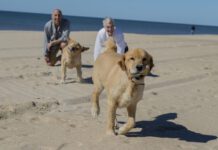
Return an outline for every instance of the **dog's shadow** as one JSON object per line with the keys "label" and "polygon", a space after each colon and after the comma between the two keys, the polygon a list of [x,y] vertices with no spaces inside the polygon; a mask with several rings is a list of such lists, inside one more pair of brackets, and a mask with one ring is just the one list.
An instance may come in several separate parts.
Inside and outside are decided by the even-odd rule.
{"label": "dog's shadow", "polygon": [[83,63],[82,68],[93,68],[93,65],[85,64],[84,65]]}
{"label": "dog's shadow", "polygon": [[155,78],[160,76],[156,74],[154,74],[150,72],[147,76],[150,77],[152,77]]}
{"label": "dog's shadow", "polygon": [[92,77],[88,77],[86,78],[83,79],[83,84],[93,84]]}
{"label": "dog's shadow", "polygon": [[186,128],[185,126],[177,124],[173,122],[169,121],[170,120],[178,118],[176,113],[168,113],[156,117],[155,120],[151,121],[142,121],[136,122],[136,124],[135,128],[141,128],[141,131],[137,132],[130,132],[125,136],[130,137],[148,137],[148,136],[164,138],[178,138],[179,140],[183,140],[189,142],[198,142],[205,143],[209,141],[217,139],[217,136],[211,135],[206,135],[199,133],[194,132]]}
{"label": "dog's shadow", "polygon": [[88,78],[83,78],[83,81],[81,82],[76,81],[76,79],[72,78],[67,78],[65,82],[63,83],[66,84],[76,83],[87,84],[93,84],[92,77],[86,77]]}
{"label": "dog's shadow", "polygon": [[77,83],[77,81],[75,80],[68,80],[70,79],[67,80],[63,83],[59,83],[62,84],[68,84]]}

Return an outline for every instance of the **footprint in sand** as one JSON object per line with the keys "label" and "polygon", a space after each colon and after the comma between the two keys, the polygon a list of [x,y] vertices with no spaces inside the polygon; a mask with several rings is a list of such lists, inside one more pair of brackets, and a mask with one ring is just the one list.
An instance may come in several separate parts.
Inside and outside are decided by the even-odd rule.
{"label": "footprint in sand", "polygon": [[51,76],[52,74],[52,72],[41,72],[40,74],[43,76]]}
{"label": "footprint in sand", "polygon": [[2,137],[1,138],[0,136],[0,141],[2,141],[6,139]]}
{"label": "footprint in sand", "polygon": [[1,126],[3,127],[0,127],[2,129],[7,130],[9,128],[5,126]]}
{"label": "footprint in sand", "polygon": [[68,125],[73,128],[76,128],[76,125],[72,124]]}
{"label": "footprint in sand", "polygon": [[176,147],[178,147],[185,150],[186,149],[196,149],[196,146],[188,145],[179,145]]}
{"label": "footprint in sand", "polygon": [[218,150],[218,145],[217,145],[215,146],[214,146],[213,150]]}
{"label": "footprint in sand", "polygon": [[19,79],[24,79],[24,76],[22,75],[20,75],[16,78]]}
{"label": "footprint in sand", "polygon": [[65,146],[66,148],[67,143],[64,143],[60,145],[57,149],[58,150],[60,150],[64,148]]}
{"label": "footprint in sand", "polygon": [[50,146],[42,146],[35,144],[26,144],[22,146],[21,149],[24,150],[55,150],[55,148]]}

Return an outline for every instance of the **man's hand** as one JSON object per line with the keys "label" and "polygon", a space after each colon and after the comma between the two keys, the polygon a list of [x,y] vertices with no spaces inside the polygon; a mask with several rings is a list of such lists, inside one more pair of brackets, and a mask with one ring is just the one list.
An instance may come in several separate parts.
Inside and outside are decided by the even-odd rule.
{"label": "man's hand", "polygon": [[51,42],[47,44],[47,48],[49,52],[52,45],[52,42]]}
{"label": "man's hand", "polygon": [[53,40],[55,41],[51,41],[51,42],[47,44],[47,48],[49,51],[51,47],[55,45],[60,44],[62,42],[59,40]]}

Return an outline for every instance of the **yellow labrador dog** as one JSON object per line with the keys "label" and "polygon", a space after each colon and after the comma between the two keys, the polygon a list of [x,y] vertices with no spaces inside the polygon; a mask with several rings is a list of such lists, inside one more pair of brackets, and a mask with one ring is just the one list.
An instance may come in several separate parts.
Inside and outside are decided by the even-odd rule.
{"label": "yellow labrador dog", "polygon": [[116,109],[120,107],[126,107],[128,112],[128,120],[126,124],[125,124],[119,129],[118,134],[126,134],[130,129],[134,127],[135,121],[136,108],[138,101],[142,98],[143,94],[144,86],[144,78],[151,70],[153,66],[153,60],[151,55],[144,50],[139,48],[131,50],[126,53],[122,55],[116,53],[116,45],[111,37],[106,44],[106,51],[99,55],[94,64],[93,76],[92,76],[94,84],[94,88],[91,101],[92,106],[91,110],[92,112],[92,116],[95,117],[100,114],[99,97],[100,94],[104,88],[106,89],[108,105],[107,126],[106,133],[110,135],[115,135],[115,127]]}
{"label": "yellow labrador dog", "polygon": [[75,67],[77,71],[77,79],[80,83],[81,82],[83,81],[81,67],[82,67],[81,54],[83,52],[89,49],[88,47],[84,47],[82,46],[77,42],[71,39],[69,39],[67,46],[62,50],[61,65],[61,83],[64,83],[66,78],[66,72],[67,68],[73,68]]}

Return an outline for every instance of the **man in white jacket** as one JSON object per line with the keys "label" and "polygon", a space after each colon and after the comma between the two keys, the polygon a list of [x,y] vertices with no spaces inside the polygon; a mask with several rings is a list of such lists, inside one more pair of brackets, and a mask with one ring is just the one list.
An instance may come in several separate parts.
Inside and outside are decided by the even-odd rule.
{"label": "man in white jacket", "polygon": [[116,43],[117,49],[117,53],[122,54],[128,51],[128,47],[124,39],[124,36],[122,32],[116,27],[115,28],[114,20],[111,18],[108,17],[103,20],[103,28],[99,30],[99,31],[96,38],[94,50],[94,62],[99,55],[101,53],[104,51],[104,44],[108,37],[113,37]]}

